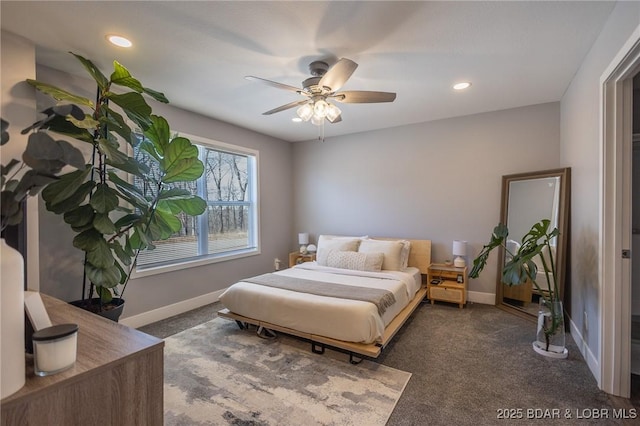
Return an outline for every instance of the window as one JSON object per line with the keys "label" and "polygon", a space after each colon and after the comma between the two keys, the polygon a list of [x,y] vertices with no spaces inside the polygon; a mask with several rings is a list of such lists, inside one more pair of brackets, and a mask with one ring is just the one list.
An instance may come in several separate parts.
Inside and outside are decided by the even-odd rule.
{"label": "window", "polygon": [[[188,183],[180,182],[171,184],[171,186],[186,189],[207,201],[207,209],[204,214],[196,217],[181,215],[182,229],[167,240],[154,242],[156,249],[141,251],[138,257],[136,276],[146,275],[151,271],[165,271],[257,253],[259,249],[258,238],[257,187],[258,153],[252,150],[186,135],[198,147],[200,160],[204,163],[205,171],[197,181]],[[136,149],[134,152],[135,158],[144,160],[147,154]],[[134,177],[134,184],[140,184],[139,179]]]}

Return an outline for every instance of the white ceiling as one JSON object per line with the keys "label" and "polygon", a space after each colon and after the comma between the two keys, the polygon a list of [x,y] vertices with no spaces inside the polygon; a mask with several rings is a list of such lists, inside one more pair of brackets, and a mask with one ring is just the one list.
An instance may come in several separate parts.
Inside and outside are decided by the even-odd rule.
{"label": "white ceiling", "polygon": [[[574,1],[469,2],[325,1],[318,2],[168,1],[113,2],[93,1],[69,2],[0,1],[1,28],[35,41],[38,63],[83,76],[83,68],[66,52],[72,51],[93,60],[107,74],[116,58],[148,87],[164,92],[173,105],[289,141],[309,140],[318,137],[318,129],[310,123],[292,123],[295,108],[265,117],[263,112],[298,99],[300,95],[243,79],[248,74],[298,87],[309,76],[308,63],[321,58],[332,63],[344,56],[360,65],[343,89],[397,92],[396,102],[381,104],[341,104],[343,122],[325,125],[326,137],[559,100],[616,3],[612,2]],[[134,47],[128,50],[107,45],[104,36],[115,32],[133,39]],[[465,92],[453,92],[452,83],[464,80],[472,81],[473,86]]]}

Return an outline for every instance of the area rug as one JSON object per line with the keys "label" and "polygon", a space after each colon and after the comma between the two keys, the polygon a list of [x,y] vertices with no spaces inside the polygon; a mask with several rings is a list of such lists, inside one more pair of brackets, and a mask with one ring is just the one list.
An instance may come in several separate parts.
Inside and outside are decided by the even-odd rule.
{"label": "area rug", "polygon": [[347,355],[341,354],[335,359],[327,354],[321,355],[310,352],[310,345],[298,347],[303,342],[281,334],[274,340],[259,339],[253,326],[250,330],[242,330],[233,322],[219,318],[166,338],[164,351],[165,371],[164,399],[165,425],[359,425],[385,425],[412,374],[365,360],[357,365],[349,364]]}

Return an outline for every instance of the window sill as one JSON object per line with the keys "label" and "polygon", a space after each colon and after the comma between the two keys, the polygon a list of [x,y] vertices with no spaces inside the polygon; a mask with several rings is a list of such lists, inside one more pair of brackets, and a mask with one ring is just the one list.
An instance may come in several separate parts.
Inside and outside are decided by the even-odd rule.
{"label": "window sill", "polygon": [[257,255],[261,253],[259,248],[252,248],[219,255],[213,255],[203,258],[199,258],[192,260],[187,260],[167,265],[144,267],[133,271],[130,278],[134,279],[182,270],[190,268],[204,266],[210,264],[218,263]]}

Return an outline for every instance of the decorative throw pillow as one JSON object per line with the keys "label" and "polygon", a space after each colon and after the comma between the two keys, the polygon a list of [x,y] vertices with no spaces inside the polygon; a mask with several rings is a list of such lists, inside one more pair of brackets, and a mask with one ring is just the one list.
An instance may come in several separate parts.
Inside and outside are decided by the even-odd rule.
{"label": "decorative throw pillow", "polygon": [[327,266],[331,267],[338,268],[362,271],[370,271],[377,272],[381,270],[384,258],[384,253],[363,253],[351,251],[346,251],[330,250],[327,257]]}
{"label": "decorative throw pillow", "polygon": [[410,241],[406,240],[400,240],[400,241],[403,245],[403,247],[401,253],[401,270],[406,270],[408,266],[409,257],[411,244]]}
{"label": "decorative throw pillow", "polygon": [[367,240],[363,240],[360,244],[358,251],[364,253],[384,253],[384,259],[382,267],[383,270],[390,270],[397,271],[402,270],[402,257],[403,243],[399,241],[368,240]]}
{"label": "decorative throw pillow", "polygon": [[328,255],[331,250],[346,251],[357,252],[360,239],[337,238],[331,239],[324,238],[321,235],[318,240],[318,244],[316,258],[318,265],[327,266],[327,259]]}

